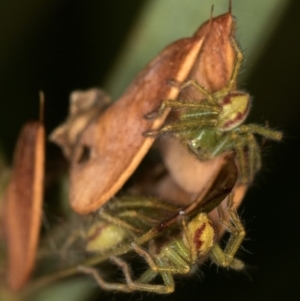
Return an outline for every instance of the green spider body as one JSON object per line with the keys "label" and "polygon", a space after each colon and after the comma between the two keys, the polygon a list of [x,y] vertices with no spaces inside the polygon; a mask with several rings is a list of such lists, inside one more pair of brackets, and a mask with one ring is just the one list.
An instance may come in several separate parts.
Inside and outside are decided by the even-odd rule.
{"label": "green spider body", "polygon": [[[223,211],[219,206],[219,212],[220,222],[226,226],[231,235],[224,250],[221,249],[217,242],[218,236],[215,226],[206,213],[200,213],[188,222],[183,214],[181,219],[181,227],[171,231],[167,237],[164,236],[162,240],[156,238],[149,243],[147,249],[144,249],[133,240],[131,246],[134,251],[145,259],[149,267],[145,272],[141,274],[137,280],[132,280],[129,264],[119,257],[111,257],[112,261],[121,268],[125,276],[126,284],[122,283],[111,283],[103,279],[95,268],[80,265],[79,270],[84,273],[92,275],[100,286],[104,289],[130,292],[137,290],[165,294],[173,292],[175,287],[173,276],[185,274],[189,273],[198,262],[208,257],[216,264],[223,267],[229,267],[236,270],[241,270],[245,266],[242,262],[234,257],[245,235],[243,226],[236,212],[231,208],[233,200],[232,195],[228,199],[229,205],[227,211],[231,222],[226,222],[223,217]],[[100,242],[104,240],[106,230],[99,232],[98,245],[102,251],[103,248]],[[161,275],[164,284],[153,284],[151,283],[157,275]],[[117,220],[114,220],[114,231],[123,231],[124,229]],[[127,235],[124,235],[123,239],[127,239]],[[96,237],[93,233],[92,237]]]}
{"label": "green spider body", "polygon": [[[268,128],[268,127],[252,124],[245,125],[243,124],[249,113],[250,105],[250,95],[244,92],[235,89],[237,78],[243,57],[241,52],[233,38],[232,41],[232,46],[236,53],[236,61],[230,78],[226,87],[216,92],[212,93],[200,85],[194,80],[189,80],[182,85],[181,89],[192,88],[201,95],[202,100],[186,101],[181,99],[175,100],[165,100],[162,104],[158,111],[158,115],[162,114],[167,107],[173,110],[182,110],[176,121],[165,124],[159,131],[150,131],[145,134],[150,136],[160,134],[169,133],[178,138],[201,160],[209,160],[225,152],[235,152],[240,175],[241,182],[248,183],[252,181],[256,171],[261,167],[261,161],[260,148],[254,135],[259,135],[264,138],[279,141],[282,137],[282,133]],[[146,117],[152,118],[153,113]]]}
{"label": "green spider body", "polygon": [[129,231],[120,226],[110,223],[103,221],[95,223],[88,229],[86,239],[86,252],[98,252],[103,253],[108,251],[114,248],[118,245],[123,242],[127,239],[131,237],[131,235]]}
{"label": "green spider body", "polygon": [[140,196],[123,196],[110,201],[104,208],[101,208],[97,214],[97,218],[86,229],[86,234],[85,238],[86,246],[85,251],[105,254],[120,245],[139,237],[157,225],[162,221],[172,216],[177,213],[179,209],[175,206],[166,203],[154,197]]}
{"label": "green spider body", "polygon": [[[226,89],[213,94],[207,94],[208,98],[203,100],[199,103],[179,101],[166,101],[163,107],[183,108],[184,112],[179,117],[178,121],[165,125],[159,132],[164,133],[170,132],[177,137],[201,160],[209,160],[223,153],[235,151],[240,174],[240,180],[244,183],[252,182],[255,172],[261,167],[261,162],[260,149],[254,135],[258,134],[268,139],[276,140],[280,140],[283,135],[279,132],[275,131],[263,126],[252,124],[245,125],[243,124],[249,112],[250,102],[250,97],[248,94],[238,91],[228,93]],[[203,93],[205,90],[193,81],[189,81],[183,86],[186,87],[191,85]]]}

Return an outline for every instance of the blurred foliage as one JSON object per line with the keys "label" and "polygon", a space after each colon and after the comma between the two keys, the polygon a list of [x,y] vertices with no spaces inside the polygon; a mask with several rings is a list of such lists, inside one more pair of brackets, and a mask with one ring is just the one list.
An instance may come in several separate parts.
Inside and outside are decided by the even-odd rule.
{"label": "blurred foliage", "polygon": [[[10,162],[18,132],[24,122],[38,117],[38,91],[43,90],[46,96],[45,119],[48,133],[66,117],[68,106],[68,94],[75,89],[84,89],[95,85],[105,87],[116,99],[140,69],[167,44],[181,37],[190,36],[203,21],[209,19],[210,9],[213,3],[215,16],[228,10],[228,0],[130,0],[101,0],[32,0],[26,1],[0,0],[0,94],[1,98],[0,141],[5,155]],[[246,59],[241,87],[247,89],[255,98],[250,119],[261,123],[267,118],[270,124],[286,132],[286,141],[268,156],[260,181],[263,185],[251,192],[246,200],[246,221],[252,220],[255,213],[258,221],[249,223],[251,241],[244,245],[256,254],[252,257],[248,256],[246,262],[259,266],[260,272],[253,284],[239,275],[230,275],[232,279],[221,280],[213,274],[209,268],[204,266],[205,278],[201,284],[197,276],[179,283],[175,294],[163,300],[179,300],[194,296],[214,300],[220,297],[235,300],[283,300],[298,300],[294,290],[297,277],[295,265],[299,260],[294,248],[295,242],[294,238],[281,243],[280,239],[299,225],[299,202],[290,202],[299,200],[299,150],[296,138],[300,131],[298,82],[300,66],[299,23],[300,2],[296,0],[291,1],[269,0],[259,1],[247,0],[241,1],[233,0],[233,13],[237,18],[238,25],[237,36],[245,53]],[[86,300],[97,288],[91,291],[91,282],[78,280],[68,281],[65,286],[59,284],[38,296],[36,300]],[[48,155],[50,162],[61,156],[56,146],[48,146]],[[125,299],[124,295],[100,293],[100,299]],[[140,297],[139,293],[125,298],[132,300]],[[280,223],[279,229],[273,227],[278,219]],[[282,207],[286,212],[282,217]],[[91,300],[97,300],[96,294]]]}

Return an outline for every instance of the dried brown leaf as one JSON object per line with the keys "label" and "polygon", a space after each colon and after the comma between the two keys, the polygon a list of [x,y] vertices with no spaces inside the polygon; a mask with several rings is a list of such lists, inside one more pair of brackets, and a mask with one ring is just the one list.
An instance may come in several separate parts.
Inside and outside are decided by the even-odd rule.
{"label": "dried brown leaf", "polygon": [[9,286],[12,290],[17,290],[24,286],[29,277],[32,270],[33,270],[40,228],[43,193],[44,171],[44,140],[45,134],[42,122],[29,122],[23,128],[17,142],[14,158],[14,164],[12,174],[4,199],[4,223],[7,242],[8,264],[7,274]]}
{"label": "dried brown leaf", "polygon": [[77,154],[72,161],[70,179],[71,207],[80,214],[86,214],[95,210],[104,204],[119,190],[134,171],[150,148],[154,139],[144,137],[143,132],[159,128],[167,116],[168,111],[160,118],[150,121],[145,119],[146,115],[158,109],[163,101],[168,98],[176,98],[179,92],[179,88],[170,85],[168,80],[184,81],[192,67],[202,45],[205,34],[180,40],[170,45],[157,56],[137,77],[117,102],[112,105],[93,123],[84,131],[77,147],[79,153],[85,154],[84,158],[79,158]]}
{"label": "dried brown leaf", "polygon": [[[169,110],[161,117],[153,121],[143,118],[148,114],[157,110],[165,99],[173,99],[178,98],[179,88],[169,84],[170,80],[180,83],[189,78],[195,79],[202,85],[212,92],[220,89],[225,86],[229,79],[232,71],[235,55],[230,42],[234,29],[234,24],[231,12],[212,19],[202,25],[193,37],[180,40],[170,45],[155,58],[138,76],[119,100],[113,104],[85,129],[76,144],[75,151],[71,158],[70,185],[70,196],[72,209],[81,214],[86,214],[96,210],[111,198],[123,185],[135,170],[153,143],[153,138],[147,138],[142,134],[147,131],[160,128],[168,115]],[[186,192],[193,194],[199,193],[213,176],[216,176],[222,167],[224,156],[205,162],[201,162],[194,156],[177,140],[165,138],[161,141],[160,146],[166,166],[177,185]],[[202,96],[191,89],[186,89],[179,97],[201,100]]]}

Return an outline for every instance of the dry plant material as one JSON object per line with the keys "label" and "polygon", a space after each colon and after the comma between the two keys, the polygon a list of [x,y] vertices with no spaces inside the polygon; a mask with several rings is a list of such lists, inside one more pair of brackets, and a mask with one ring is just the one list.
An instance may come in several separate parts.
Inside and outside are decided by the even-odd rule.
{"label": "dry plant material", "polygon": [[100,115],[110,103],[110,97],[101,90],[96,88],[92,88],[85,91],[78,90],[71,93],[70,98],[70,103],[69,114],[68,118],[65,123],[60,126],[53,131],[49,137],[50,141],[54,142],[61,147],[66,158],[70,161],[73,156],[74,148],[78,141],[78,139],[83,131],[88,125],[90,123]]}
{"label": "dry plant material", "polygon": [[45,134],[42,122],[29,122],[24,126],[18,139],[14,156],[14,164],[10,181],[8,185],[4,200],[4,223],[7,242],[8,264],[7,274],[9,287],[13,290],[17,290],[23,287],[28,279],[34,266],[40,228],[43,194],[44,172],[44,158],[45,154],[44,143]]}
{"label": "dry plant material", "polygon": [[[165,49],[139,74],[120,99],[108,108],[96,121],[91,123],[82,134],[71,162],[70,182],[71,206],[77,213],[86,214],[96,210],[111,198],[122,186],[135,170],[153,143],[154,138],[143,136],[144,132],[160,128],[168,115],[169,109],[159,118],[152,120],[145,119],[146,115],[157,110],[165,99],[175,99],[180,91],[179,86],[170,84],[170,80],[174,82],[181,83],[191,76],[198,81],[203,82],[195,70],[199,69],[198,63],[202,63],[202,47],[207,35],[211,35],[216,26],[219,34],[227,28],[231,29],[232,19],[231,12],[222,16],[212,19],[201,26],[193,37],[182,39],[172,44]],[[227,64],[232,64],[228,57]],[[227,72],[230,73],[230,65]]]}

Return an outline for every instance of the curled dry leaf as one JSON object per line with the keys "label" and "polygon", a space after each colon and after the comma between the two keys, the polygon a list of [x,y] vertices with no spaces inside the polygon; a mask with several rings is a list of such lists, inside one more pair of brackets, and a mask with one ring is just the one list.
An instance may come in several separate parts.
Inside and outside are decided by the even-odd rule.
{"label": "curled dry leaf", "polygon": [[40,228],[43,193],[44,171],[44,140],[45,134],[42,122],[29,122],[23,128],[17,142],[14,158],[14,164],[11,178],[6,191],[4,199],[4,224],[7,243],[8,265],[7,274],[9,286],[12,290],[17,290],[24,286],[29,277],[32,270],[33,270]]}
{"label": "curled dry leaf", "polygon": [[180,82],[185,80],[195,61],[203,42],[205,34],[199,36],[180,40],[170,45],[164,50],[139,74],[120,99],[109,107],[95,122],[91,123],[83,133],[77,146],[77,150],[80,154],[84,154],[84,158],[79,158],[77,153],[72,160],[70,179],[71,207],[80,214],[86,214],[95,210],[101,206],[119,190],[134,171],[150,148],[154,139],[145,137],[142,133],[160,127],[164,121],[168,112],[159,118],[151,121],[145,119],[146,115],[158,109],[164,99],[177,97],[179,89],[169,84],[170,79]]}
{"label": "curled dry leaf", "polygon": [[74,147],[78,141],[78,139],[83,131],[88,125],[90,123],[100,115],[110,103],[110,98],[100,89],[93,88],[85,91],[80,91],[80,90],[72,92],[70,96],[70,105],[69,114],[68,118],[65,123],[60,126],[53,131],[49,137],[50,141],[54,142],[59,145],[62,149],[66,158],[70,160],[73,156]]}
{"label": "curled dry leaf", "polygon": [[[152,120],[145,120],[146,115],[157,110],[165,99],[175,99],[178,95],[180,88],[170,85],[170,80],[180,83],[191,77],[202,83],[206,75],[201,71],[197,71],[203,62],[207,63],[207,58],[203,61],[202,56],[208,55],[208,48],[202,53],[202,48],[208,36],[209,45],[214,45],[214,34],[221,35],[224,30],[227,34],[227,39],[231,35],[232,21],[231,13],[212,19],[201,26],[193,37],[179,40],[166,48],[141,72],[118,101],[112,105],[95,121],[90,124],[84,131],[75,150],[83,156],[76,155],[72,158],[70,179],[71,207],[80,214],[86,214],[95,210],[104,204],[119,190],[134,171],[153,143],[154,138],[146,137],[142,134],[147,131],[160,128],[168,115],[169,109],[159,118]],[[211,76],[212,70],[222,69],[223,83],[230,72],[232,64],[229,58],[217,64],[217,60],[212,59],[216,69],[204,70],[210,75],[206,81],[215,81]],[[233,62],[232,49],[225,43],[227,52],[223,53],[225,47],[221,47],[220,51],[224,57],[230,57]],[[213,50],[214,56],[220,56],[217,50]],[[226,71],[222,67],[226,60]]]}

